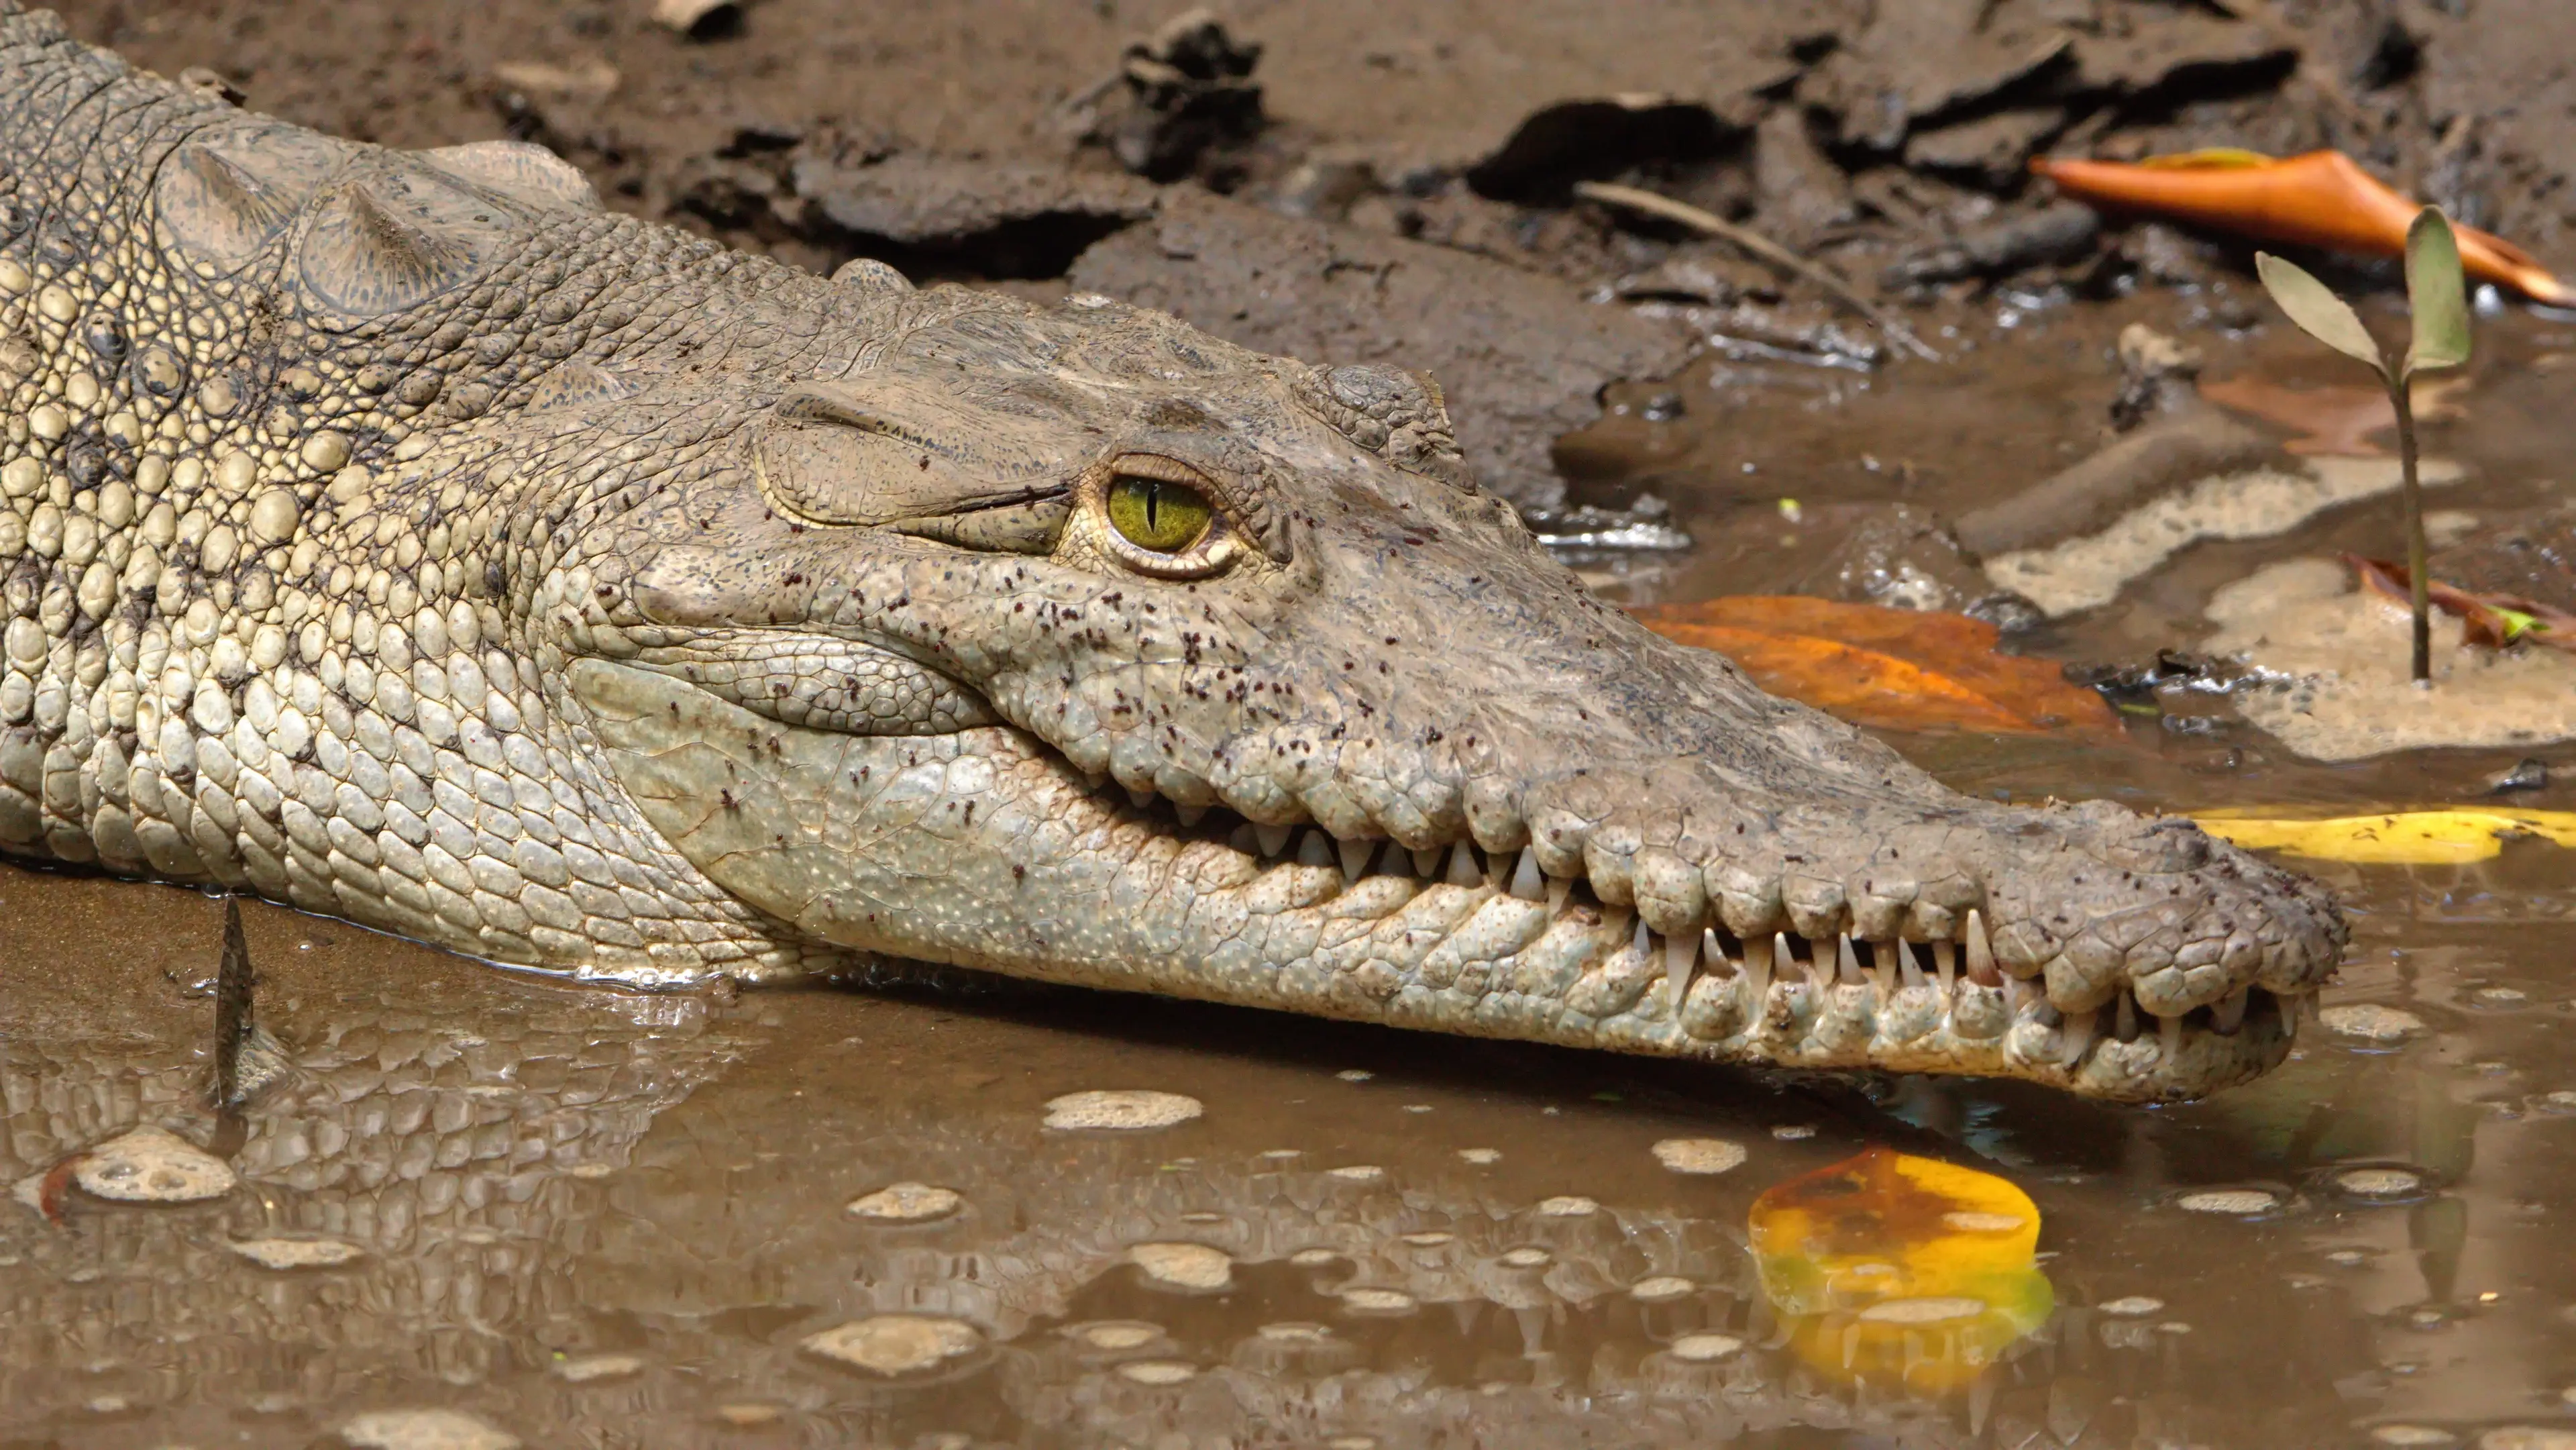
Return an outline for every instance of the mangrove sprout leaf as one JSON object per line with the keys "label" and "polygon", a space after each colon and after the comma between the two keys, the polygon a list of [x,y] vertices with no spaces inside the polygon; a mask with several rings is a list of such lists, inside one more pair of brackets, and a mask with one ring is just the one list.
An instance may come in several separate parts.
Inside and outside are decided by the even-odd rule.
{"label": "mangrove sprout leaf", "polygon": [[2405,375],[2460,366],[2471,356],[2471,323],[2458,244],[2449,222],[2437,207],[2422,208],[2409,228],[2406,253],[2406,271],[2412,315],[2412,339],[2405,363]]}
{"label": "mangrove sprout leaf", "polygon": [[2387,365],[2376,343],[2353,310],[2310,273],[2280,257],[2257,252],[2257,274],[2268,293],[2297,326],[2316,339],[2385,373]]}

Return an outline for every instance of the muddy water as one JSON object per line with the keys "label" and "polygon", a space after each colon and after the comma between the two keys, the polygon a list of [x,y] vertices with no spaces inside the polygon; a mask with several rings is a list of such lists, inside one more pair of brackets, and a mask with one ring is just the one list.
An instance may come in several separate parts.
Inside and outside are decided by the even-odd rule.
{"label": "muddy water", "polygon": [[[0,1181],[21,1187],[0,1209],[0,1444],[82,1446],[381,1444],[1062,1446],[1375,1445],[2134,1446],[2567,1445],[2504,1430],[2576,1431],[2576,997],[2567,958],[2576,855],[2533,844],[2465,869],[2323,868],[2356,914],[2354,950],[2327,1005],[2397,1008],[2418,1025],[2384,1042],[2312,1030],[2281,1073],[2203,1105],[2138,1112],[1979,1082],[1771,1078],[1085,994],[637,996],[567,990],[264,906],[247,912],[261,1021],[287,1067],[241,1115],[204,1108],[220,905],[183,891],[0,870]],[[1764,587],[1825,543],[1833,508],[1893,497],[1966,508],[2091,446],[2108,330],[2171,299],[2076,318],[2041,310],[1946,372],[1695,374],[1681,419],[1626,439],[1705,541],[1695,558],[1613,583],[1642,598]],[[2183,730],[2141,721],[2121,746],[1904,741],[1962,789],[2123,798],[2143,806],[2459,799],[2507,759],[2464,754],[2330,769],[2302,764],[2220,716]],[[2519,318],[2495,325],[2466,425],[2436,439],[2476,470],[2458,505],[2491,512],[2547,498],[2569,377],[2539,364],[2576,336]],[[2071,658],[2117,658],[2193,638],[2209,587],[2302,549],[2388,546],[2368,507],[2283,544],[2206,546],[2041,647]],[[90,1196],[58,1164],[138,1124],[162,1124],[228,1155],[241,1185],[206,1202],[151,1207]],[[1973,1211],[1915,1212],[1853,1175],[1833,1230],[1781,1246],[1782,1208],[1814,1207],[1816,1174],[1875,1147],[1955,1166]],[[1046,1127],[1049,1101],[1085,1089],[1148,1089],[1196,1098],[1199,1117],[1137,1132]],[[2342,382],[2276,338],[2203,334],[2217,372]],[[911,1224],[853,1214],[852,1201],[904,1182],[954,1191],[952,1211]],[[335,1268],[264,1268],[234,1246],[280,1239],[360,1250]],[[817,1354],[808,1338],[883,1315],[918,1316],[860,1336],[878,1370]],[[439,1427],[383,1414],[426,1409],[473,1417]]]}

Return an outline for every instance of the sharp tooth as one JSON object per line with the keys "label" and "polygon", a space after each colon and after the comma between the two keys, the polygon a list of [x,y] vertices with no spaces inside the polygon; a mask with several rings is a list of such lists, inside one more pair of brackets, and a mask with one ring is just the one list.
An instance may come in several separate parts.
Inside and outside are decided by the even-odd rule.
{"label": "sharp tooth", "polygon": [[1371,858],[1377,847],[1377,842],[1363,838],[1339,841],[1338,850],[1339,861],[1347,884],[1355,884],[1366,874]]}
{"label": "sharp tooth", "polygon": [[1410,854],[1413,865],[1413,874],[1426,880],[1437,879],[1440,857],[1438,847],[1413,850]]}
{"label": "sharp tooth", "polygon": [[2170,1064],[2178,1058],[2183,1046],[2183,1018],[2179,1015],[2158,1017],[2160,1058],[2163,1063]]}
{"label": "sharp tooth", "polygon": [[1469,843],[1462,841],[1453,846],[1446,879],[1449,884],[1460,887],[1472,887],[1484,884],[1484,873],[1475,859],[1473,848]]}
{"label": "sharp tooth", "polygon": [[1782,978],[1788,977],[1794,968],[1803,966],[1792,950],[1787,935],[1783,933],[1775,933],[1772,944],[1773,964],[1775,975]]}
{"label": "sharp tooth", "polygon": [[2215,1029],[2222,1035],[2233,1035],[2240,1029],[2250,1000],[2250,987],[2240,986],[2212,1007]]}
{"label": "sharp tooth", "polygon": [[1838,934],[1835,956],[1836,980],[1845,985],[1861,985],[1865,979],[1858,962],[1853,940],[1847,932]]}
{"label": "sharp tooth", "polygon": [[1548,877],[1547,882],[1547,902],[1551,917],[1562,914],[1569,899],[1573,882],[1571,878]]}
{"label": "sharp tooth", "polygon": [[1977,909],[1971,909],[1968,914],[1965,930],[1966,966],[1970,980],[1982,986],[1997,986],[1999,977],[1982,915]]}
{"label": "sharp tooth", "polygon": [[[1652,935],[1646,923],[1639,917],[1635,921],[1630,944],[1631,952],[1641,958],[1649,957],[1652,947]],[[1626,915],[1622,912],[1623,922]]]}
{"label": "sharp tooth", "polygon": [[1133,807],[1140,811],[1149,809],[1155,798],[1152,792],[1132,786],[1126,786],[1125,792]]}
{"label": "sharp tooth", "polygon": [[1303,835],[1300,841],[1298,855],[1298,864],[1316,867],[1333,866],[1335,859],[1334,849],[1325,832],[1310,827]]}
{"label": "sharp tooth", "polygon": [[1545,899],[1547,892],[1546,880],[1537,863],[1534,849],[1524,849],[1518,855],[1518,860],[1510,881],[1509,894],[1516,898],[1533,902]]}
{"label": "sharp tooth", "polygon": [[2070,1068],[2076,1065],[2092,1042],[2099,1015],[2098,1007],[2068,1016],[2062,1026],[2061,1064]]}
{"label": "sharp tooth", "polygon": [[1258,855],[1259,839],[1254,827],[1247,822],[1234,828],[1228,838],[1230,846],[1237,851],[1247,855]]}
{"label": "sharp tooth", "polygon": [[2115,1010],[2114,1033],[2117,1039],[2124,1044],[2135,1040],[2138,1028],[2135,1004],[2130,993],[2124,990],[2118,996]]}
{"label": "sharp tooth", "polygon": [[1209,808],[1204,805],[1192,805],[1175,802],[1174,808],[1177,819],[1184,828],[1195,828],[1205,816]]}
{"label": "sharp tooth", "polygon": [[1751,984],[1751,1001],[1757,1009],[1766,997],[1774,974],[1774,943],[1749,938],[1744,944],[1745,953],[1744,966]]}
{"label": "sharp tooth", "polygon": [[1672,1014],[1678,1019],[1697,963],[1700,946],[1699,933],[1683,931],[1675,933],[1667,939],[1665,956],[1668,1000]]}
{"label": "sharp tooth", "polygon": [[1901,939],[1890,943],[1890,949],[1895,957],[1900,983],[1906,988],[1917,988],[1927,985],[1928,980],[1918,963],[1913,947]]}
{"label": "sharp tooth", "polygon": [[1286,850],[1294,830],[1288,825],[1255,824],[1254,831],[1260,854],[1265,858],[1278,856]]}
{"label": "sharp tooth", "polygon": [[1932,942],[1932,953],[1941,993],[1945,999],[1953,996],[1956,984],[1957,970],[1957,952],[1954,944],[1946,940]]}

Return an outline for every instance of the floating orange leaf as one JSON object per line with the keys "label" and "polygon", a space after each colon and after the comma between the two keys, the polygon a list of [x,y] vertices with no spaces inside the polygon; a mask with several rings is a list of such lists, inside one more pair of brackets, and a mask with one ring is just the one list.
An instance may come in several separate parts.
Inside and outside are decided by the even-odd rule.
{"label": "floating orange leaf", "polygon": [[1992,733],[2031,733],[2063,727],[2115,730],[2117,718],[2097,694],[2068,683],[2056,663],[1996,652],[2000,632],[1993,625],[1961,615],[1901,610],[1797,596],[1731,596],[1692,604],[1651,606],[1635,612],[1645,626],[1678,642],[1724,653],[1766,690],[1825,710],[1856,724],[1894,730],[1959,729]]}
{"label": "floating orange leaf", "polygon": [[1799,1356],[1813,1369],[1845,1382],[1936,1394],[1966,1387],[2050,1317],[2055,1304],[2053,1286],[2035,1264],[2042,1215],[2028,1195],[2004,1178],[1874,1146],[1860,1155],[1767,1189],[1750,1210],[1748,1224],[1759,1280]]}
{"label": "floating orange leaf", "polygon": [[[2427,585],[2428,600],[2440,610],[2463,619],[2465,643],[2499,650],[2525,639],[2565,651],[2576,652],[2576,614],[2525,597],[2499,594],[2481,594],[2434,580]],[[2364,588],[2400,602],[2411,603],[2411,573],[2404,563],[2343,554]]]}
{"label": "floating orange leaf", "polygon": [[[2404,255],[2408,228],[2421,208],[2373,177],[2340,151],[2319,151],[2272,161],[2245,152],[2225,151],[2156,158],[2141,164],[2035,157],[2031,169],[2055,182],[2068,195],[2101,208],[2152,213],[2251,238],[2391,257]],[[2490,233],[2455,225],[2461,260],[2469,275],[2513,289],[2542,302],[2567,306],[2576,296],[2533,256]]]}

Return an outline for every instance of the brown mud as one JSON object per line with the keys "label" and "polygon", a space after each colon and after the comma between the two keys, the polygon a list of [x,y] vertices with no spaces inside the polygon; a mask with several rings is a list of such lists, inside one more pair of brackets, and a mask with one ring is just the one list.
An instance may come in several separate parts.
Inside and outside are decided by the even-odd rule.
{"label": "brown mud", "polygon": [[[265,906],[246,910],[258,985],[248,1105],[211,1111],[221,904],[171,889],[0,869],[0,1187],[0,1446],[313,1445],[1670,1445],[2003,1447],[2576,1446],[2576,987],[2566,972],[2576,852],[2526,841],[2468,867],[2314,866],[2355,915],[2331,1018],[2265,1081],[2186,1108],[2111,1110],[1999,1083],[1718,1072],[1096,994],[807,991],[651,997],[572,990]],[[2350,406],[2351,368],[2274,322],[2232,244],[2139,225],[2068,229],[2020,171],[2032,151],[2343,146],[2389,177],[2576,270],[2570,13],[2554,0],[1676,4],[1230,5],[1226,46],[1184,36],[1121,61],[1162,11],[989,0],[880,14],[804,0],[722,7],[684,37],[635,4],[316,4],[70,5],[75,30],[167,73],[211,66],[263,111],[398,146],[520,135],[562,150],[614,205],[825,270],[857,256],[1040,298],[1111,290],[1280,351],[1430,366],[1483,473],[1562,533],[1692,546],[1568,550],[1605,594],[1635,604],[1777,590],[1868,596],[1870,560],[1923,563],[1964,604],[1984,576],[1924,543],[2091,457],[2162,405],[2123,376],[2114,341],[2141,322],[2305,421],[2240,415],[2294,469],[2317,437],[2388,446]],[[1899,738],[1956,788],[2005,796],[2354,811],[2473,800],[2530,756],[2552,769],[2510,806],[2576,810],[2576,747],[2415,752],[2320,766],[2249,726],[2192,656],[2216,590],[2284,559],[2400,552],[2390,504],[2338,506],[2284,536],[2194,544],[2064,619],[2015,618],[2014,647],[2105,679],[2127,725],[2118,740]],[[1876,1145],[1984,1171],[2026,1192],[2039,1211],[2037,1310],[2000,1339],[1793,1314],[1758,1274],[1748,1220],[1758,1194]],[[2462,479],[2435,494],[2455,576],[2488,590],[2565,595],[2576,321],[2505,309],[2481,320],[2476,361],[2426,442]],[[1862,320],[1714,244],[1567,199],[1574,179],[1627,180],[1724,213],[1880,292],[1945,360],[1904,358]],[[201,1204],[116,1204],[80,1189],[81,1154],[139,1125],[167,1127],[231,1162],[241,1185]],[[1049,1100],[1091,1088],[1187,1093],[1200,1118],[1129,1135],[1045,1128]],[[955,1192],[951,1211],[907,1225],[848,1208],[901,1183]],[[2334,270],[2393,326],[2387,269]],[[894,1314],[844,1338],[886,1374],[809,1350],[809,1338]]]}

